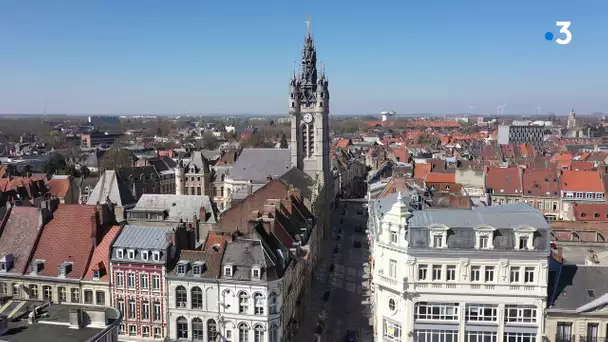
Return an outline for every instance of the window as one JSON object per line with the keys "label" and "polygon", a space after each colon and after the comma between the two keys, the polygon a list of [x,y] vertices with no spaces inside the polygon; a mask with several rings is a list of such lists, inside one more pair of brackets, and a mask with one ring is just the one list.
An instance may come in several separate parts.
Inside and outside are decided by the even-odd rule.
{"label": "window", "polygon": [[78,288],[72,288],[71,291],[71,302],[74,303],[80,303],[80,292]]}
{"label": "window", "polygon": [[446,267],[446,280],[449,281],[455,281],[456,279],[456,266],[451,265]]}
{"label": "window", "polygon": [[156,262],[160,261],[160,252],[158,251],[153,251],[152,253],[152,257],[153,261],[157,261]]}
{"label": "window", "polygon": [[279,342],[278,333],[278,327],[277,327],[273,325],[273,326],[270,327],[269,332],[269,342]]}
{"label": "window", "polygon": [[150,337],[150,327],[148,326],[142,326],[142,337]]}
{"label": "window", "polygon": [[161,315],[161,303],[159,302],[154,302],[153,305],[153,320],[156,321],[160,321],[162,316]]}
{"label": "window", "polygon": [[390,234],[390,239],[391,243],[397,243],[398,241],[398,237],[397,232],[393,231],[391,231]]}
{"label": "window", "polygon": [[269,313],[272,314],[276,314],[278,313],[277,308],[278,305],[277,300],[277,295],[273,292],[271,292],[268,298]]}
{"label": "window", "polygon": [[572,332],[572,323],[570,322],[557,322],[557,328],[555,341],[558,342],[571,342],[574,338]]}
{"label": "window", "polygon": [[479,266],[472,266],[471,269],[471,281],[475,282],[479,282],[481,279],[481,267]]}
{"label": "window", "polygon": [[432,270],[432,280],[436,281],[437,280],[441,280],[442,266],[440,265],[433,265]]}
{"label": "window", "polygon": [[124,273],[122,272],[117,272],[116,275],[116,286],[119,287],[124,287]]}
{"label": "window", "polygon": [[264,313],[265,304],[264,303],[264,298],[262,294],[258,293],[257,293],[253,295],[254,301],[254,313],[257,315],[263,315]]}
{"label": "window", "polygon": [[127,252],[127,256],[129,260],[130,258],[132,261],[135,257],[135,251],[131,249],[130,248]]}
{"label": "window", "polygon": [[116,258],[119,259],[123,259],[124,257],[124,251],[121,249],[116,249]]}
{"label": "window", "polygon": [[203,307],[203,293],[200,287],[196,286],[197,287],[192,288],[191,293],[192,308],[195,309],[202,309]]}
{"label": "window", "polygon": [[140,288],[143,289],[148,289],[149,285],[149,275],[146,273],[141,273]]}
{"label": "window", "polygon": [[94,269],[93,272],[93,280],[99,280],[101,275],[101,271],[98,269]]}
{"label": "window", "polygon": [[486,266],[485,269],[485,281],[488,282],[492,282],[494,281],[495,267],[493,266]]}
{"label": "window", "polygon": [[489,248],[489,236],[480,236],[479,241],[480,239],[480,247],[481,249],[485,249]]}
{"label": "window", "polygon": [[124,335],[125,333],[125,326],[124,324],[120,324],[119,326],[118,333],[120,335]]}
{"label": "window", "polygon": [[194,340],[203,340],[203,334],[204,330],[203,321],[199,318],[194,318],[192,321],[192,336]]}
{"label": "window", "polygon": [[418,280],[427,280],[428,266],[429,265],[419,265],[418,268]]}
{"label": "window", "polygon": [[254,342],[265,342],[264,337],[264,330],[263,326],[259,325],[256,325],[254,328]]}
{"label": "window", "polygon": [[511,267],[510,270],[510,282],[513,283],[519,283],[520,279],[520,268],[518,267]]}
{"label": "window", "polygon": [[434,342],[438,341],[443,342],[458,342],[458,330],[447,330],[415,329],[414,332],[414,341],[419,342]]}
{"label": "window", "polygon": [[434,320],[453,321],[458,320],[459,312],[459,304],[445,303],[419,302],[415,304],[415,320]]}
{"label": "window", "polygon": [[91,290],[85,290],[83,291],[84,299],[84,303],[87,304],[94,304],[93,291]]}
{"label": "window", "polygon": [[505,305],[505,323],[537,323],[537,311],[536,307],[532,306],[525,306],[509,305]]}
{"label": "window", "polygon": [[143,301],[141,305],[141,307],[142,313],[141,311],[142,320],[149,320],[150,318],[150,305],[148,301]]}
{"label": "window", "polygon": [[186,308],[187,302],[187,290],[182,286],[178,286],[175,291],[176,291],[176,307],[179,308]]}
{"label": "window", "polygon": [[497,305],[481,304],[471,304],[466,306],[466,321],[477,322],[498,322],[498,309]]}
{"label": "window", "polygon": [[193,276],[194,275],[199,275],[203,272],[201,272],[202,268],[202,265],[194,265],[192,269]]}
{"label": "window", "polygon": [[129,325],[129,336],[135,336],[137,333],[137,326],[135,325]]}
{"label": "window", "polygon": [[479,331],[466,331],[465,334],[465,342],[496,342],[497,340],[497,333],[495,332]]}
{"label": "window", "polygon": [[228,277],[232,277],[232,266],[225,266],[224,271],[224,276]]}
{"label": "window", "polygon": [[394,278],[396,278],[397,274],[397,261],[395,260],[389,260],[389,277]]}
{"label": "window", "polygon": [[58,290],[58,296],[59,302],[66,302],[67,300],[67,289],[64,287],[59,287]]}
{"label": "window", "polygon": [[161,338],[161,333],[162,331],[160,327],[155,327],[153,328],[154,332],[154,338]]}
{"label": "window", "polygon": [[259,268],[256,267],[252,269],[252,278],[255,279],[260,279],[260,275],[261,271]]}
{"label": "window", "polygon": [[[52,288],[49,286],[43,286],[43,299],[46,300],[52,300]],[[4,284],[5,286],[7,285],[5,284]]]}
{"label": "window", "polygon": [[28,286],[30,293],[29,297],[31,298],[29,299],[38,299],[38,285],[32,284]]}
{"label": "window", "polygon": [[534,267],[525,267],[524,274],[524,283],[534,283],[534,279],[535,269]]}
{"label": "window", "polygon": [[187,339],[188,337],[188,322],[183,316],[178,318],[176,323],[177,325],[177,336],[178,338]]}
{"label": "window", "polygon": [[442,248],[443,246],[443,236],[441,235],[433,235],[433,247],[438,248]]}
{"label": "window", "polygon": [[509,332],[505,332],[504,335],[504,342],[536,342],[536,334],[530,333],[521,333]]}
{"label": "window", "polygon": [[248,303],[249,299],[248,294],[244,292],[240,292],[239,295],[239,313],[247,313],[248,311]]}
{"label": "window", "polygon": [[153,285],[152,283],[153,290],[160,290],[160,286],[161,282],[160,275],[156,274],[152,276],[153,280]]}
{"label": "window", "polygon": [[249,329],[245,323],[241,323],[238,328],[239,330],[239,342],[248,342]]}
{"label": "window", "polygon": [[388,302],[388,306],[390,311],[395,311],[396,307],[396,304],[394,299],[390,298]]}
{"label": "window", "polygon": [[401,325],[393,321],[391,321],[384,319],[383,329],[384,337],[390,340],[400,341],[401,333]]}
{"label": "window", "polygon": [[141,251],[141,256],[142,260],[147,261],[149,258],[149,252],[144,250],[145,251]]}
{"label": "window", "polygon": [[135,288],[135,273],[130,272],[128,273],[127,274],[127,287],[130,288]]}
{"label": "window", "polygon": [[124,318],[125,308],[125,304],[124,300],[120,299],[117,303],[118,303],[118,309],[121,313],[123,316]]}
{"label": "window", "polygon": [[177,273],[182,275],[186,273],[188,264],[184,263],[181,263],[177,265]]}
{"label": "window", "polygon": [[217,328],[216,323],[213,319],[209,319],[207,322],[207,341],[210,342],[215,342],[217,338]]}
{"label": "window", "polygon": [[135,319],[136,317],[136,304],[135,300],[129,300],[128,303],[128,317],[131,319]]}
{"label": "window", "polygon": [[528,249],[528,236],[520,236],[518,240],[518,249],[522,249],[523,250]]}

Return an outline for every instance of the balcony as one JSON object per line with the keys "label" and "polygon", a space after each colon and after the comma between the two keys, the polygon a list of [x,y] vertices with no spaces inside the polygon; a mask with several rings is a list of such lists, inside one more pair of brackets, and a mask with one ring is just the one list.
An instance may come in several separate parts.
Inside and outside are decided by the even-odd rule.
{"label": "balcony", "polygon": [[[605,337],[584,336],[579,336],[578,338],[578,342],[607,342],[607,338]],[[566,339],[563,339],[559,341],[561,342],[577,342],[574,336],[565,336]],[[560,336],[560,338],[565,338],[562,336]],[[565,340],[569,338],[572,338],[569,340]]]}
{"label": "balcony", "polygon": [[397,290],[402,291],[403,289],[403,284],[402,280],[389,277],[379,274],[378,274],[374,276],[374,283],[379,286],[388,287]]}
{"label": "balcony", "polygon": [[[496,293],[496,291],[503,293],[518,293],[534,295],[543,289],[542,287],[532,286],[521,286],[517,285],[515,286],[508,284],[484,283],[462,283],[448,282],[450,283],[442,282],[414,282],[406,284],[412,289],[423,292],[428,291],[435,291],[440,290],[441,292],[452,293],[456,293],[464,291],[486,292],[489,294]],[[601,341],[604,342],[608,342],[608,341]]]}
{"label": "balcony", "polygon": [[575,335],[569,335],[571,336],[566,335],[562,335],[558,334],[559,335],[555,335],[555,337],[554,342],[576,342]]}

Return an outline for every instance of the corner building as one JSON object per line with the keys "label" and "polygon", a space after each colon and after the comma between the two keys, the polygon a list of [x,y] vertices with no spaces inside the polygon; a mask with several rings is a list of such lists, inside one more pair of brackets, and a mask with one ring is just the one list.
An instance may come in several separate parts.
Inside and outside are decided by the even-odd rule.
{"label": "corner building", "polygon": [[544,333],[544,311],[546,307],[550,232],[546,221],[538,211],[524,204],[517,204],[466,210],[442,209],[413,210],[408,197],[396,193],[371,202],[369,208],[370,215],[369,230],[373,257],[374,319],[376,341],[455,342],[540,342]]}

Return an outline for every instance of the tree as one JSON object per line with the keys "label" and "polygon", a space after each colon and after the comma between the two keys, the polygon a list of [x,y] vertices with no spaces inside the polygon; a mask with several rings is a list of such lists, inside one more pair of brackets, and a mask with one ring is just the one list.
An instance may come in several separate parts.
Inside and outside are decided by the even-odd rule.
{"label": "tree", "polygon": [[133,154],[129,151],[118,147],[110,147],[106,152],[103,157],[100,166],[101,170],[110,170],[119,168],[124,167],[129,167],[133,165],[135,158]]}
{"label": "tree", "polygon": [[274,120],[270,120],[269,122],[269,126],[272,127],[276,126],[275,125],[275,124]]}
{"label": "tree", "polygon": [[280,148],[288,148],[288,144],[287,139],[285,135],[286,134],[282,134],[280,144]]}
{"label": "tree", "polygon": [[52,175],[56,174],[61,171],[65,170],[67,166],[67,164],[64,157],[60,154],[55,152],[56,153],[51,154],[49,158],[45,164],[43,166],[43,172],[44,172],[48,175]]}
{"label": "tree", "polygon": [[31,165],[28,164],[24,166],[21,172],[21,175],[24,177],[30,177],[32,173],[32,169]]}
{"label": "tree", "polygon": [[216,137],[210,132],[204,132],[203,135],[203,142],[202,147],[205,149],[214,150],[218,148],[219,147],[219,143]]}
{"label": "tree", "polygon": [[252,134],[251,134],[249,138],[246,140],[242,142],[243,147],[258,148],[270,148],[274,146],[274,145],[266,140],[265,140],[263,136],[257,132]]}
{"label": "tree", "polygon": [[89,168],[88,167],[83,165],[83,166],[80,167],[80,176],[84,178],[87,178],[90,174],[91,173]]}

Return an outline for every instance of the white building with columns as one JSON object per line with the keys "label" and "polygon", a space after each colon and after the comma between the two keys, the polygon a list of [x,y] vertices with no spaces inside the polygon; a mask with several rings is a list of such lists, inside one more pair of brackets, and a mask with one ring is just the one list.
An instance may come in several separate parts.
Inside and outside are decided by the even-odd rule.
{"label": "white building with columns", "polygon": [[437,209],[413,210],[408,197],[396,193],[370,202],[369,209],[370,218],[369,231],[373,262],[374,320],[377,341],[454,342],[541,342],[544,334],[544,313],[547,297],[548,265],[550,253],[549,227],[541,214],[530,206],[519,204],[471,209]]}

